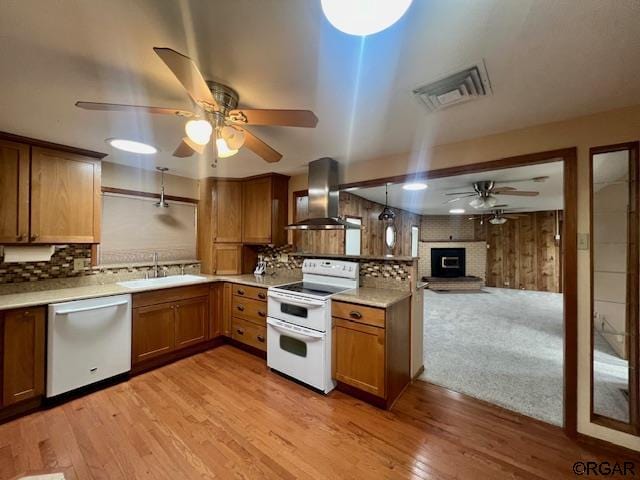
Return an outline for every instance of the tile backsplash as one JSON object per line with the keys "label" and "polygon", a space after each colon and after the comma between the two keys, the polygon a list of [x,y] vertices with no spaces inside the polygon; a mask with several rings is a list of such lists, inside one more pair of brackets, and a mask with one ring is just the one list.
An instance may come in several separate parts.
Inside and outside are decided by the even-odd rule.
{"label": "tile backsplash", "polygon": [[[146,272],[151,270],[151,265],[143,264],[100,266],[96,267],[86,266],[74,271],[74,260],[83,259],[88,266],[91,258],[91,246],[84,244],[57,245],[50,261],[46,262],[0,263],[0,285],[7,285],[46,280],[56,280],[85,278],[87,283],[109,283],[109,280],[119,281],[123,279],[140,278]],[[174,261],[170,262],[161,262],[162,267],[174,273],[173,270],[181,271],[179,265],[186,265],[190,273],[199,273],[199,262]]]}
{"label": "tile backsplash", "polygon": [[[410,288],[414,266],[414,261],[409,260],[354,258],[345,258],[345,260],[358,262],[360,266],[360,286],[367,287],[401,289]],[[267,273],[286,271],[300,274],[303,262],[306,257],[295,255],[292,245],[275,247],[269,246],[260,248],[258,253],[263,256],[267,266]],[[287,255],[286,261],[282,261],[282,255]],[[320,253],[317,258],[324,258]]]}

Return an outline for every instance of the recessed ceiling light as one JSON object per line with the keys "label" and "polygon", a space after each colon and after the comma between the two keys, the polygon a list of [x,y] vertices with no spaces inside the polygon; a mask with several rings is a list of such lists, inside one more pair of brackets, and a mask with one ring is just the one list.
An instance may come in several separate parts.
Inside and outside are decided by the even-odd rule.
{"label": "recessed ceiling light", "polygon": [[124,139],[114,138],[105,140],[108,144],[117,149],[132,153],[148,155],[157,153],[157,148],[151,145],[136,141]]}
{"label": "recessed ceiling light", "polygon": [[405,13],[411,4],[413,0],[321,0],[322,9],[326,17],[333,26],[339,30],[348,34],[360,36],[370,35],[386,29],[398,21]]}
{"label": "recessed ceiling light", "polygon": [[413,191],[417,191],[426,189],[428,187],[427,184],[419,182],[415,182],[417,183],[408,183],[403,185],[402,187],[404,190]]}
{"label": "recessed ceiling light", "polygon": [[450,208],[449,213],[454,214],[464,214],[465,212],[465,210],[460,208],[454,208],[456,209],[451,209]]}

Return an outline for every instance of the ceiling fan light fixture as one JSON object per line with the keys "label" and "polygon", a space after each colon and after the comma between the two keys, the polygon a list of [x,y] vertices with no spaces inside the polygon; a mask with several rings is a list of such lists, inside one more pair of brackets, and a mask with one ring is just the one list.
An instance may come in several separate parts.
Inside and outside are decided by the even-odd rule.
{"label": "ceiling fan light fixture", "polygon": [[230,126],[224,126],[220,131],[220,137],[223,138],[227,145],[230,150],[238,150],[244,145],[245,141],[245,136],[244,131],[234,127]]}
{"label": "ceiling fan light fixture", "polygon": [[157,148],[151,145],[145,143],[132,140],[123,139],[117,138],[110,138],[105,141],[114,148],[131,153],[147,155],[154,154],[158,152]]}
{"label": "ceiling fan light fixture", "polygon": [[389,28],[403,16],[411,5],[412,0],[320,0],[323,12],[328,21],[337,29],[350,35],[363,36],[374,34]]}
{"label": "ceiling fan light fixture", "polygon": [[476,209],[479,209],[484,208],[485,204],[485,200],[481,197],[477,197],[472,200],[469,203],[470,206]]}
{"label": "ceiling fan light fixture", "polygon": [[494,216],[488,222],[494,225],[501,225],[507,222],[507,219],[503,217]]}
{"label": "ceiling fan light fixture", "polygon": [[484,199],[484,207],[487,208],[492,208],[497,204],[497,200],[496,198],[492,196],[489,196]]}
{"label": "ceiling fan light fixture", "polygon": [[232,156],[238,153],[238,149],[231,149],[228,145],[224,138],[216,138],[216,144],[218,156],[220,158],[227,158]]}
{"label": "ceiling fan light fixture", "polygon": [[189,139],[195,143],[199,145],[205,145],[209,143],[211,136],[213,132],[213,128],[211,124],[206,120],[201,119],[199,120],[189,120],[185,125],[185,131]]}

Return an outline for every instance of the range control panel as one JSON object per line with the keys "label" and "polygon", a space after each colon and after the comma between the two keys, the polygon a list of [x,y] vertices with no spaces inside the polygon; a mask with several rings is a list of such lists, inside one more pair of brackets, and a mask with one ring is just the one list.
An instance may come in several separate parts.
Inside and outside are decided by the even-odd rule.
{"label": "range control panel", "polygon": [[328,277],[355,279],[359,279],[359,263],[338,260],[322,259],[305,259],[303,263],[302,272],[306,274],[320,275]]}

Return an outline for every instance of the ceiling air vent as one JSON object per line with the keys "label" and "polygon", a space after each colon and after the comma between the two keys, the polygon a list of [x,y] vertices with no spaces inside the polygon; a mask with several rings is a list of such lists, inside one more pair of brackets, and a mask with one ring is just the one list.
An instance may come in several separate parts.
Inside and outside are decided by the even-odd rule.
{"label": "ceiling air vent", "polygon": [[413,90],[414,95],[431,111],[437,111],[455,105],[489,95],[492,93],[491,87],[484,62],[479,63],[420,87]]}

